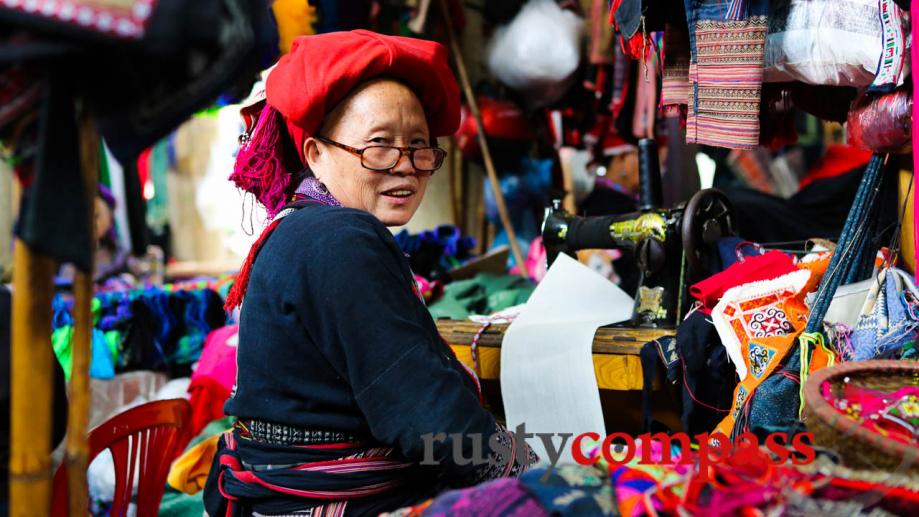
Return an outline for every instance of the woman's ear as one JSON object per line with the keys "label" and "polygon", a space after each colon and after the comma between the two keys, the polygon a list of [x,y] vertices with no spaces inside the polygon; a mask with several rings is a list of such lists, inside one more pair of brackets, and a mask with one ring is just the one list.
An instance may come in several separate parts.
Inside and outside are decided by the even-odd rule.
{"label": "woman's ear", "polygon": [[322,168],[320,164],[324,156],[324,154],[317,140],[309,136],[304,142],[303,147],[303,154],[308,168],[312,171],[314,176],[321,181],[320,175],[320,171]]}

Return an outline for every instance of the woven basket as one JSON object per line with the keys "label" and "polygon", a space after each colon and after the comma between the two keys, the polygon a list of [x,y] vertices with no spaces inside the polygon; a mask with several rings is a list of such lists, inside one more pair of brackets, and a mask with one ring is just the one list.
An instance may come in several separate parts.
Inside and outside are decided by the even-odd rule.
{"label": "woven basket", "polygon": [[919,474],[919,448],[886,437],[864,427],[838,411],[821,395],[821,386],[824,381],[829,381],[833,392],[838,395],[846,383],[866,388],[890,392],[909,385],[919,385],[919,362],[886,360],[873,360],[845,363],[819,370],[808,378],[805,387],[805,399],[807,411],[806,426],[814,435],[815,444],[837,451],[848,466],[884,470],[914,474]]}

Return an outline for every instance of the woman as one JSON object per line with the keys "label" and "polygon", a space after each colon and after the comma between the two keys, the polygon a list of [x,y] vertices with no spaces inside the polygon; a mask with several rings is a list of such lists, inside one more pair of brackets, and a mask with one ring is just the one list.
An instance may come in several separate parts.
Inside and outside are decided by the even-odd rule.
{"label": "woman", "polygon": [[[459,121],[458,91],[442,46],[432,42],[354,31],[299,38],[266,79],[266,104],[237,159],[234,182],[256,195],[274,218],[252,250],[227,301],[231,308],[241,302],[237,384],[225,410],[240,421],[224,438],[205,492],[209,515],[266,515],[357,515],[392,510],[433,496],[438,490],[516,474],[536,460],[531,451],[513,440],[481,406],[478,382],[443,342],[417,291],[407,260],[386,227],[406,224],[418,208],[430,177],[445,159],[434,138],[454,133]],[[484,456],[492,462],[471,464],[461,459],[483,456],[491,437],[513,454]],[[483,439],[478,449],[473,434]],[[307,171],[294,177],[288,171]]]}

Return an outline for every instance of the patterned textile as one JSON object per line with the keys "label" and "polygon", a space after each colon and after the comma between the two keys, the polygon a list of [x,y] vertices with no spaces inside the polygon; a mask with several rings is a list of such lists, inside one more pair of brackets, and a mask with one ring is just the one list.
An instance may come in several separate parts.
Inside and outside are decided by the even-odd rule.
{"label": "patterned textile", "polygon": [[[477,469],[472,484],[476,484],[501,478],[516,477],[528,469],[539,461],[538,457],[525,441],[521,444],[525,449],[525,458],[523,462],[517,460],[517,441],[516,434],[508,431],[500,425],[496,423],[495,435],[498,442],[503,450],[513,451],[513,458],[505,458],[498,452],[488,454],[490,461]],[[469,372],[474,379],[478,379],[474,372]]]}
{"label": "patterned textile", "polygon": [[741,21],[702,20],[696,24],[696,58],[694,66],[690,68],[690,78],[695,85],[693,98],[687,121],[687,142],[741,149],[755,148],[759,143],[759,112],[763,73],[764,44],[768,25],[766,16],[757,16]]}
{"label": "patterned textile", "polygon": [[672,109],[687,106],[686,125],[687,142],[740,149],[755,148],[759,143],[759,118],[763,70],[764,49],[768,23],[766,15],[769,3],[765,0],[684,0],[686,19],[685,30],[681,18],[667,25],[662,92],[662,104]]}
{"label": "patterned textile", "polygon": [[578,516],[594,517],[619,515],[614,500],[612,487],[605,472],[594,467],[578,465],[561,465],[549,471],[543,468],[530,470],[520,477],[520,483],[539,503],[543,509],[551,515]]}
{"label": "patterned textile", "polygon": [[905,60],[907,34],[905,30],[905,24],[901,23],[904,18],[904,11],[892,0],[879,0],[879,14],[882,32],[882,54],[880,58],[874,80],[867,91],[874,93],[889,93],[895,89],[904,66]]}
{"label": "patterned textile", "polygon": [[242,420],[237,423],[237,427],[247,433],[257,441],[274,445],[289,445],[318,444],[358,442],[359,438],[346,433],[314,429],[306,429],[254,420]]}
{"label": "patterned textile", "polygon": [[4,4],[6,8],[24,12],[34,16],[42,16],[54,22],[66,24],[79,28],[88,28],[107,35],[133,39],[140,39],[144,35],[147,22],[156,6],[157,0],[72,0],[65,2],[54,0],[5,0]]}
{"label": "patterned textile", "polygon": [[457,516],[483,517],[548,516],[594,517],[618,515],[613,496],[613,490],[604,471],[589,466],[575,465],[562,465],[552,469],[542,468],[530,470],[517,479],[501,479],[466,489],[447,492],[421,504],[389,513],[386,517],[422,517]]}
{"label": "patterned textile", "polygon": [[680,105],[688,105],[691,95],[691,85],[689,81],[689,72],[690,52],[688,42],[688,35],[684,20],[682,25],[667,25],[664,35],[664,58],[662,77],[662,89],[661,93],[663,105],[672,107]]}
{"label": "patterned textile", "polygon": [[[713,323],[736,368],[741,381],[746,379],[752,359],[759,359],[764,353],[758,351],[756,357],[751,357],[751,341],[756,339],[759,344],[755,350],[770,347],[762,344],[768,339],[791,334],[802,328],[806,320],[807,308],[801,303],[796,307],[797,313],[786,310],[786,302],[800,293],[810,279],[810,272],[800,270],[773,279],[753,282],[728,289],[712,312]],[[764,367],[759,361],[755,363],[761,373]]]}
{"label": "patterned textile", "polygon": [[501,479],[467,489],[447,492],[437,497],[419,513],[413,514],[425,517],[456,516],[481,517],[540,517],[549,515],[523,486],[518,479]]}
{"label": "patterned textile", "polygon": [[868,429],[889,438],[912,445],[919,445],[919,387],[907,386],[892,393],[846,384],[843,388],[842,395],[838,397],[832,392],[832,386],[825,381],[821,387],[822,396],[838,411]]}
{"label": "patterned textile", "polygon": [[796,343],[796,337],[806,326],[808,310],[803,300],[811,275],[811,271],[801,270],[771,280],[751,283],[728,290],[712,312],[712,319],[720,337],[737,369],[741,381],[736,387],[731,411],[716,428],[716,431],[731,437],[737,420],[755,389],[770,375]]}
{"label": "patterned textile", "polygon": [[[685,478],[694,469],[692,464],[680,464],[682,453],[675,449],[670,451],[672,465],[662,465],[663,453],[663,444],[655,439],[647,442],[637,439],[635,457],[629,462],[610,470],[612,485],[615,490],[615,498],[620,514],[625,517],[637,517],[643,515],[654,515],[663,510],[672,508],[684,495]],[[652,464],[640,464],[646,447],[648,448]]]}
{"label": "patterned textile", "polygon": [[299,198],[307,198],[321,203],[328,206],[342,206],[340,202],[332,196],[324,184],[319,181],[315,176],[307,176],[301,182],[295,191],[295,196]]}
{"label": "patterned textile", "polygon": [[405,494],[399,494],[397,489],[406,482],[403,475],[412,464],[396,457],[392,448],[378,447],[357,443],[346,443],[291,447],[260,443],[247,438],[244,430],[236,429],[224,434],[220,440],[205,492],[206,504],[209,515],[234,516],[254,512],[276,515],[301,512],[312,508],[323,507],[321,515],[342,515],[346,505],[371,504],[364,507],[365,512],[380,504],[384,509],[389,498],[404,498]]}

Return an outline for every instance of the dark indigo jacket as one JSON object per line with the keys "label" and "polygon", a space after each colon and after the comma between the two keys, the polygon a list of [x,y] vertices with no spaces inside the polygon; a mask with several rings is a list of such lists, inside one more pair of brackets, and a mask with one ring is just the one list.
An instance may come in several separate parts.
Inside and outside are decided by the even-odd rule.
{"label": "dark indigo jacket", "polygon": [[[408,262],[387,228],[371,214],[357,210],[311,203],[284,218],[265,243],[255,260],[242,308],[239,337],[237,388],[225,408],[227,415],[282,424],[367,435],[385,445],[393,446],[408,460],[421,460],[424,453],[422,435],[429,433],[480,433],[484,444],[497,427],[493,417],[481,407],[474,382],[438,334],[435,323],[413,289],[414,281]],[[435,445],[434,459],[443,462],[439,472],[447,480],[464,478],[473,473],[472,465],[458,466],[452,460],[453,439]],[[460,450],[470,457],[471,443],[465,439]]]}

